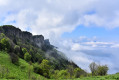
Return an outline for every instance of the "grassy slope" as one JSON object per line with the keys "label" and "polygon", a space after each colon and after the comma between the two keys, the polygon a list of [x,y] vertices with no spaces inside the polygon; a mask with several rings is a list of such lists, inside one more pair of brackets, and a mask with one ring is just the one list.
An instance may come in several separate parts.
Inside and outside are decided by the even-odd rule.
{"label": "grassy slope", "polygon": [[[17,66],[11,63],[10,59],[8,54],[4,52],[0,52],[0,66],[4,67],[4,68],[8,69],[9,73],[8,73],[10,78],[14,78],[22,80],[29,79],[28,76],[28,69],[31,69],[31,74],[32,76],[30,77],[37,77],[38,80],[41,79],[42,80],[46,80],[46,79],[39,75],[34,73],[32,70],[33,70],[32,67],[34,66],[30,66],[27,62],[22,59],[19,59],[20,65],[21,66]],[[21,69],[21,67],[22,67],[24,66],[26,67]]]}
{"label": "grassy slope", "polygon": [[76,79],[72,79],[75,80],[119,80],[119,74],[115,74],[113,75],[101,76],[91,77],[87,77]]}
{"label": "grassy slope", "polygon": [[[62,80],[114,80],[119,80],[119,74],[112,74],[114,75],[101,76],[91,77],[87,77],[74,79],[62,79]],[[56,80],[61,80],[60,78]],[[55,80],[56,79],[51,79],[51,80]]]}
{"label": "grassy slope", "polygon": [[[27,62],[22,59],[19,60],[20,64],[20,66],[17,66],[11,63],[10,59],[8,54],[4,52],[0,52],[0,66],[2,66],[6,68],[7,69],[8,67],[9,73],[9,77],[11,77],[22,80],[27,80],[25,79],[29,80],[28,77],[28,69],[31,67],[32,70],[32,66],[30,66]],[[101,77],[102,76],[91,77],[87,77],[75,79],[62,79],[65,80],[119,80],[119,74],[115,74],[113,75],[109,75]],[[36,74],[32,71],[31,75],[37,77],[37,80],[48,80],[46,79],[41,76],[37,74]],[[23,66],[27,66],[23,69],[21,69],[21,65]],[[56,80],[54,79],[49,79],[52,80]]]}

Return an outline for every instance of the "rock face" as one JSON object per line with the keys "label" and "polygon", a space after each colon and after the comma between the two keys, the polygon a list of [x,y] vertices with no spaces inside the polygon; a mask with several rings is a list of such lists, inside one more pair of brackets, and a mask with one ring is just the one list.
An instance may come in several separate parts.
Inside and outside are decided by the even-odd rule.
{"label": "rock face", "polygon": [[1,27],[0,28],[0,33],[3,33],[8,37],[13,40],[13,38],[19,38],[23,40],[21,41],[26,41],[26,40],[32,43],[34,43],[39,47],[43,47],[45,45],[50,45],[50,44],[49,40],[44,40],[44,36],[40,35],[33,35],[29,32],[25,31],[21,31],[20,29],[10,25],[5,25]]}

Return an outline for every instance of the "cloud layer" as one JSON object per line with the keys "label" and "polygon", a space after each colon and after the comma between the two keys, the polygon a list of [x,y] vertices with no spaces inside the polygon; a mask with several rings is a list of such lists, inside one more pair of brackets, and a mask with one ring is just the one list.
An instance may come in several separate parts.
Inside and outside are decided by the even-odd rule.
{"label": "cloud layer", "polygon": [[50,39],[51,43],[58,47],[61,51],[65,52],[68,57],[74,61],[80,66],[84,69],[88,70],[89,72],[88,65],[93,61],[95,61],[100,63],[101,64],[107,63],[111,69],[112,72],[116,72],[119,71],[119,68],[115,67],[118,65],[117,61],[119,61],[118,57],[118,51],[119,45],[118,43],[108,42],[101,42],[97,40],[95,43],[94,38],[90,39],[88,39],[85,37],[81,37],[80,39],[72,40],[65,40],[61,38],[61,35],[66,32],[71,32],[75,29],[80,25],[83,25],[87,27],[95,26],[96,27],[103,27],[107,29],[111,29],[114,28],[119,27],[119,4],[118,6],[119,0],[84,0],[86,1],[78,0],[29,0],[0,0],[0,25],[5,24],[11,24],[16,26],[23,30],[26,30],[31,32],[34,34],[43,34],[45,37]]}
{"label": "cloud layer", "polygon": [[89,72],[90,72],[89,68],[89,64],[92,62],[95,62],[102,65],[106,65],[104,64],[108,65],[109,69],[109,72],[110,74],[115,73],[119,71],[118,64],[119,66],[118,60],[119,62],[119,57],[118,59],[119,53],[118,55],[119,48],[118,43],[106,42],[96,41],[92,39],[92,40],[87,38],[87,41],[86,38],[82,41],[81,42],[82,38],[82,36],[80,40],[79,38],[79,41],[71,40],[67,39],[69,40],[60,40],[58,44],[54,44],[57,45],[59,48],[60,46],[59,50],[64,52],[66,56],[78,64],[78,66],[79,66],[85,70]]}
{"label": "cloud layer", "polygon": [[[27,0],[22,0],[18,1],[14,0],[0,0],[0,19],[1,23],[6,24],[13,24],[20,28],[24,30],[27,30],[27,28],[30,28],[31,32],[32,32],[35,34],[43,34],[47,37],[45,38],[49,38],[51,34],[56,34],[54,35],[59,36],[63,33],[66,32],[70,32],[76,28],[77,26],[82,24],[86,26],[90,26],[95,25],[98,27],[102,27],[111,28],[119,27],[119,22],[118,24],[119,17],[118,0],[112,1],[114,0],[88,0],[84,1],[80,0],[42,0],[33,0],[35,1]],[[37,26],[37,30],[36,28]]]}

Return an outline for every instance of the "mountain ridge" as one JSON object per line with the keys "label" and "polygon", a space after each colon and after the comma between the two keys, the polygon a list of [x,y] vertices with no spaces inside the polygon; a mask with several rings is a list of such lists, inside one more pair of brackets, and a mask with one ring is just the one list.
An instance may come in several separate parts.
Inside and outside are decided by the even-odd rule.
{"label": "mountain ridge", "polygon": [[[65,55],[64,57],[61,55],[59,54],[64,54],[59,51],[57,51],[53,45],[51,45],[48,39],[44,39],[44,36],[42,35],[31,35],[33,34],[27,31],[22,31],[18,28],[14,27],[16,26],[8,25],[4,25],[0,27],[0,33],[3,33],[9,38],[13,41],[14,45],[18,45],[22,47],[24,47],[24,45],[22,44],[28,45],[26,44],[31,44],[33,46],[37,48],[39,48],[45,52],[45,55],[49,55],[48,56],[56,59],[63,60],[64,58],[65,62],[68,62],[66,63],[70,64],[74,65],[74,67],[79,67],[73,62],[68,60],[68,57],[67,59]],[[18,43],[21,42],[21,44]]]}
{"label": "mountain ridge", "polygon": [[[79,71],[80,71],[82,76],[83,75],[86,76],[87,72],[82,69],[78,66],[72,61],[67,58],[64,53],[61,52],[57,50],[57,48],[55,46],[51,45],[48,39],[44,39],[44,36],[42,35],[32,35],[32,33],[26,31],[22,31],[14,26],[10,25],[2,25],[4,26],[0,26],[0,51],[7,51],[7,52],[10,56],[12,64],[19,65],[19,58],[23,59],[24,60],[29,63],[29,64],[33,66],[33,71],[36,73],[48,78],[53,78],[57,77],[54,75],[60,75],[60,77],[65,78],[65,77],[70,78],[74,76],[77,77],[81,76],[80,75],[78,76],[74,75],[74,70],[75,72],[76,70],[75,74],[79,74],[80,73],[76,71]],[[58,74],[55,74],[56,73]]]}

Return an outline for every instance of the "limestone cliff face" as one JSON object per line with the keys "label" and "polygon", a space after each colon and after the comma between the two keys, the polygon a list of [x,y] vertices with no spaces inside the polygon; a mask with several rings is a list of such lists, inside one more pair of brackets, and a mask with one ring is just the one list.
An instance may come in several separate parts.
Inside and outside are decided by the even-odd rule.
{"label": "limestone cliff face", "polygon": [[[8,37],[13,40],[14,36],[15,38],[19,38],[23,40],[21,41],[28,41],[32,43],[34,43],[38,46],[41,47],[45,45],[51,45],[50,44],[50,42],[46,42],[44,39],[44,36],[40,35],[33,35],[29,32],[25,31],[21,31],[20,29],[13,26],[7,25],[2,26],[4,27],[0,27],[0,33],[3,33]],[[47,43],[48,43],[49,44],[47,44]]]}

